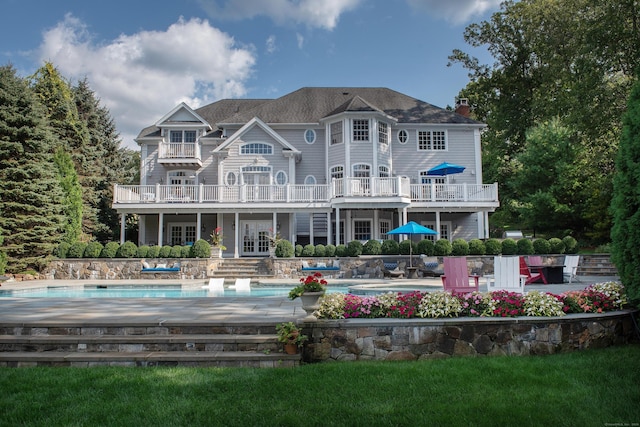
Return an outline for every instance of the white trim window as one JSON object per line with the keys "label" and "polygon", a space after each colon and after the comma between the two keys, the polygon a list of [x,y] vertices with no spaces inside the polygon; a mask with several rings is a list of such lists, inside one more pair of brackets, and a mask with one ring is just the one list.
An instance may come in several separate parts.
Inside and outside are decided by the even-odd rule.
{"label": "white trim window", "polygon": [[353,177],[356,178],[369,178],[371,175],[371,166],[367,164],[363,163],[353,164]]}
{"label": "white trim window", "polygon": [[356,142],[370,142],[369,133],[369,119],[352,119],[352,140]]}
{"label": "white trim window", "polygon": [[281,170],[276,173],[274,178],[276,186],[277,185],[282,186],[287,184],[288,182],[288,177],[285,171]]}
{"label": "white trim window", "polygon": [[252,143],[246,143],[240,146],[239,154],[244,155],[273,155],[273,147],[271,144],[254,142]]}
{"label": "white trim window", "polygon": [[305,177],[304,181],[304,185],[316,185],[317,181],[314,175],[309,175]]}
{"label": "white trim window", "polygon": [[304,138],[306,143],[308,144],[312,144],[315,142],[316,138],[316,134],[315,130],[311,129],[307,129],[304,133]]}
{"label": "white trim window", "polygon": [[331,179],[340,179],[344,178],[344,166],[340,165],[336,166],[335,166],[330,169],[330,173]]}
{"label": "white trim window", "polygon": [[378,176],[382,178],[388,178],[391,176],[389,167],[385,166],[379,166],[378,171],[379,171]]}
{"label": "white trim window", "polygon": [[330,137],[331,135],[330,145],[342,144],[344,142],[343,139],[343,126],[342,121],[338,121],[338,122],[331,123],[330,128]]}
{"label": "white trim window", "polygon": [[424,170],[419,172],[420,179],[420,183],[423,184],[445,184],[447,180],[443,177],[437,177],[428,175],[428,170]]}
{"label": "white trim window", "polygon": [[170,130],[169,135],[169,141],[172,143],[195,143],[197,134],[195,130]]}
{"label": "white trim window", "polygon": [[362,219],[353,220],[353,232],[354,240],[358,240],[362,242],[366,242],[372,238],[372,221],[369,219],[364,220]]}
{"label": "white trim window", "polygon": [[408,132],[404,129],[402,129],[398,131],[397,136],[398,142],[401,144],[406,144],[408,140]]}
{"label": "white trim window", "polygon": [[418,150],[441,151],[447,151],[447,134],[445,130],[431,130],[429,131],[418,131]]}
{"label": "white trim window", "polygon": [[226,173],[225,181],[228,186],[233,186],[237,184],[238,182],[238,177],[236,173],[237,172],[230,171]]}
{"label": "white trim window", "polygon": [[378,143],[388,145],[389,143],[389,127],[387,123],[383,122],[378,122]]}
{"label": "white trim window", "polygon": [[383,240],[387,240],[389,236],[386,234],[390,231],[391,227],[391,222],[392,221],[384,219],[386,220],[379,220],[379,227],[380,239]]}

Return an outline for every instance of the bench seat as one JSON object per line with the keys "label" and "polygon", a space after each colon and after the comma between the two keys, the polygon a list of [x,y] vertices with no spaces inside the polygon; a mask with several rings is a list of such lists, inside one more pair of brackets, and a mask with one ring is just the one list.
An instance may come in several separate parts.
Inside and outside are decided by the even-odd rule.
{"label": "bench seat", "polygon": [[167,267],[165,268],[144,268],[140,271],[143,273],[148,273],[167,272],[178,272],[180,271],[180,267]]}

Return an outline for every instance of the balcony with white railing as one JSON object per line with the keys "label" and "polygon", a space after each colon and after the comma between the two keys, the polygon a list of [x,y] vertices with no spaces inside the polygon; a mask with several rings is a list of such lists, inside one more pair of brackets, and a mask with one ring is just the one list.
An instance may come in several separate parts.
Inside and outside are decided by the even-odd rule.
{"label": "balcony with white railing", "polygon": [[201,157],[201,147],[200,143],[174,143],[162,142],[159,146],[158,162],[162,164],[183,165],[195,165],[202,166]]}
{"label": "balcony with white railing", "polygon": [[417,204],[426,207],[433,204],[455,207],[481,205],[498,206],[498,193],[497,184],[410,184],[406,178],[345,178],[333,180],[329,185],[241,185],[234,186],[220,185],[116,185],[114,189],[114,205],[123,204],[166,204],[171,203],[194,204],[226,204],[227,206],[278,203],[307,205],[313,203],[330,207],[334,203],[341,203],[347,199],[352,202],[359,201],[372,204],[381,203],[380,207],[384,207],[384,203],[394,203],[401,199],[406,203]]}

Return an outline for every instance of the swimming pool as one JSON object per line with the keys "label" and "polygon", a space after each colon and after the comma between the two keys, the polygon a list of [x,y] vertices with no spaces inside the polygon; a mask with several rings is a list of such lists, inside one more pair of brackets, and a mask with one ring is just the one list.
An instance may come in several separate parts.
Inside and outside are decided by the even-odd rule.
{"label": "swimming pool", "polygon": [[[86,285],[82,287],[56,287],[36,288],[21,290],[0,290],[0,297],[11,298],[195,298],[218,297],[286,297],[294,285],[264,287],[260,286],[252,287],[250,293],[242,293],[232,289],[225,289],[223,294],[213,292],[208,289],[190,287],[185,289],[179,285],[152,286],[148,285],[137,286],[133,285]],[[328,286],[327,293],[339,292],[348,293],[348,286]]]}

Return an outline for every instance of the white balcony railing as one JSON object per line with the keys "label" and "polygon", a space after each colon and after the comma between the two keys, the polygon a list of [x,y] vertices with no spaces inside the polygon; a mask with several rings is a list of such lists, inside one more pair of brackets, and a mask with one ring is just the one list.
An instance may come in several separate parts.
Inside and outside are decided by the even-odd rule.
{"label": "white balcony railing", "polygon": [[332,181],[331,185],[240,185],[236,186],[216,185],[116,185],[114,189],[114,203],[228,203],[330,203],[333,198],[354,197],[368,199],[373,203],[380,198],[397,197],[410,198],[413,203],[444,202],[456,203],[469,202],[498,202],[498,193],[497,184],[410,184],[406,178],[345,178]]}
{"label": "white balcony railing", "polygon": [[201,159],[201,151],[199,143],[165,143],[160,143],[159,152],[159,159]]}

